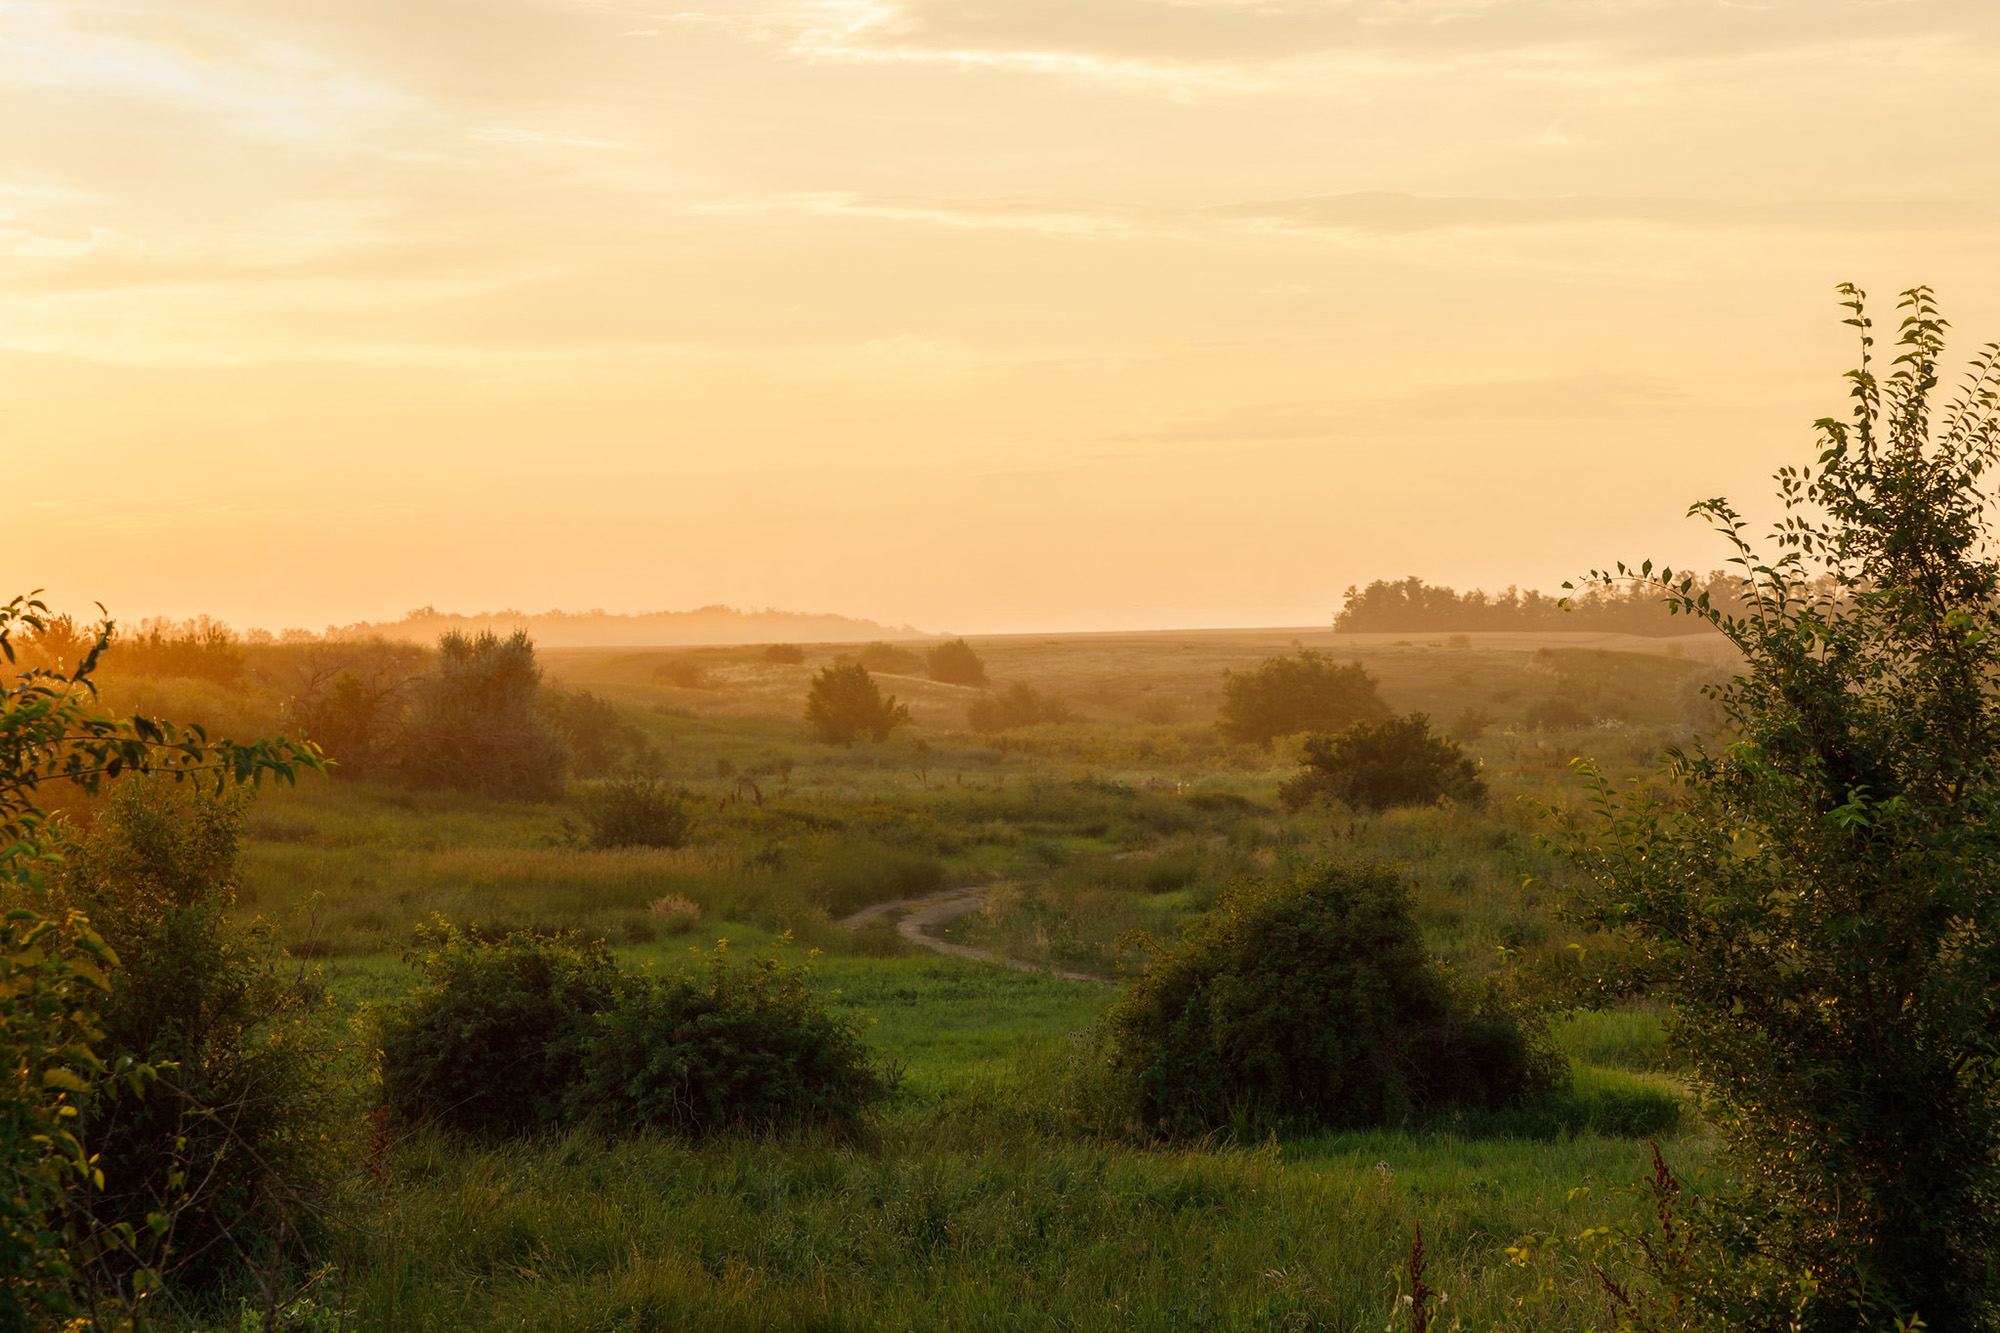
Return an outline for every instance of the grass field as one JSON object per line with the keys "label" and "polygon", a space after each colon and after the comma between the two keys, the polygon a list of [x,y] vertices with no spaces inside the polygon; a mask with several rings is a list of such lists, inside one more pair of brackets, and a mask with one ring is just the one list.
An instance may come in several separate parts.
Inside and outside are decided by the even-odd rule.
{"label": "grass field", "polygon": [[[977,640],[997,681],[1023,680],[1071,701],[1074,720],[990,737],[964,729],[965,689],[885,678],[912,703],[918,724],[888,745],[844,750],[811,743],[796,718],[807,675],[836,650],[810,650],[806,667],[774,666],[756,649],[546,653],[550,674],[619,701],[701,807],[696,839],[682,850],[579,851],[564,835],[570,804],[515,804],[323,778],[261,794],[249,821],[241,905],[278,921],[296,952],[317,962],[344,1017],[407,993],[416,977],[402,953],[434,915],[490,929],[574,929],[607,940],[625,966],[675,969],[722,937],[739,953],[812,958],[813,985],[856,1018],[896,1092],[860,1137],[567,1138],[481,1147],[423,1133],[397,1142],[355,1193],[326,1291],[358,1327],[390,1329],[1391,1329],[1413,1227],[1422,1224],[1449,1327],[1554,1330],[1597,1326],[1596,1281],[1572,1258],[1517,1265],[1507,1247],[1529,1233],[1576,1233],[1637,1211],[1618,1187],[1642,1174],[1651,1132],[1681,1169],[1706,1163],[1712,1146],[1662,1063],[1660,1013],[1639,1010],[1569,1017],[1555,1031],[1575,1070],[1573,1091],[1529,1110],[1369,1133],[1150,1147],[1085,1132],[1066,1102],[1073,1042],[1113,998],[1134,929],[1170,935],[1237,879],[1295,857],[1382,860],[1403,871],[1432,949],[1468,973],[1555,953],[1576,939],[1550,912],[1565,872],[1540,844],[1530,802],[1571,800],[1577,754],[1633,776],[1676,737],[1681,681],[1702,656],[1685,645],[1531,640],[1334,644],[1378,675],[1390,705],[1449,719],[1478,709],[1488,722],[1469,746],[1495,793],[1487,809],[1285,813],[1274,797],[1297,752],[1224,743],[1211,726],[1223,675],[1316,636],[1242,633]],[[833,923],[856,907],[956,886],[986,886],[986,907],[952,922],[948,936],[1020,961],[1083,970],[1104,980],[1072,981],[914,951],[884,917],[857,931]],[[1527,708],[1556,692],[1592,703],[1589,727],[1554,734],[1523,729]],[[673,685],[666,662],[699,659],[703,689]],[[650,910],[669,894],[698,905],[698,915]]]}

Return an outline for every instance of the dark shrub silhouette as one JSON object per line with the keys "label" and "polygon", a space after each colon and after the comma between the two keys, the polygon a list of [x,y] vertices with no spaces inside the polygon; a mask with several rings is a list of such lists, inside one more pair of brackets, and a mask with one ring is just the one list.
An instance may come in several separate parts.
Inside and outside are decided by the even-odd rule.
{"label": "dark shrub silhouette", "polygon": [[624,775],[601,783],[581,797],[588,844],[597,849],[634,846],[676,848],[686,845],[693,833],[696,818],[684,792],[657,779],[642,775]]}
{"label": "dark shrub silhouette", "polygon": [[1224,697],[1217,724],[1223,735],[1232,740],[1268,745],[1277,737],[1311,731],[1335,732],[1357,722],[1382,717],[1389,711],[1377,693],[1377,682],[1357,663],[1339,665],[1314,650],[1303,650],[1295,657],[1273,657],[1251,671],[1224,673]]}
{"label": "dark shrub silhouette", "polygon": [[1095,1034],[1102,1072],[1126,1109],[1151,1131],[1190,1135],[1229,1125],[1335,1128],[1382,1125],[1454,1108],[1494,1109],[1514,1105],[1561,1086],[1567,1070],[1561,1059],[1488,993],[1462,994],[1431,958],[1411,914],[1410,898],[1392,869],[1323,864],[1234,886],[1172,946],[1157,945],[1144,970],[1106,1013]]}
{"label": "dark shrub silhouette", "polygon": [[1042,693],[1024,682],[1015,682],[997,695],[982,695],[967,706],[968,723],[976,732],[989,733],[1039,724],[1068,722],[1071,716],[1068,706],[1059,696]]}
{"label": "dark shrub silhouette", "polygon": [[931,679],[946,683],[970,686],[984,686],[988,678],[984,662],[963,638],[935,645],[925,655],[926,670]]}
{"label": "dark shrub silhouette", "polygon": [[1280,799],[1294,811],[1321,797],[1330,797],[1358,810],[1376,811],[1398,806],[1429,805],[1446,798],[1469,804],[1483,803],[1487,791],[1475,765],[1452,741],[1430,735],[1426,714],[1416,713],[1379,723],[1358,723],[1337,737],[1315,736],[1304,742],[1301,771],[1280,787]]}
{"label": "dark shrub silhouette", "polygon": [[866,668],[857,662],[826,666],[815,676],[808,691],[805,718],[820,739],[830,744],[850,745],[859,740],[886,741],[893,730],[910,722],[909,710],[896,702],[894,695],[884,697]]}
{"label": "dark shrub silhouette", "polygon": [[546,799],[559,795],[568,756],[566,744],[538,704],[541,676],[531,639],[521,630],[502,640],[489,631],[470,638],[454,631],[440,639],[435,671],[417,682],[407,732],[403,769],[414,782],[505,798]]}

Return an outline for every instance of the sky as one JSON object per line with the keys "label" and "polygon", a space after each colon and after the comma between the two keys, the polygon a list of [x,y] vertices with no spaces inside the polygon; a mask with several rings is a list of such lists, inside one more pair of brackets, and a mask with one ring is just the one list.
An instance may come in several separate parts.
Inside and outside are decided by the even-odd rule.
{"label": "sky", "polygon": [[1326,623],[1347,585],[1413,574],[1454,585],[1551,587],[1618,558],[1718,567],[1722,547],[1684,514],[1692,501],[1725,494],[1764,514],[1773,469],[1810,458],[1813,419],[1839,411],[1855,349],[1833,289],[1857,281],[1889,327],[1900,288],[1934,286],[1963,353],[2000,336],[2000,7],[1989,0],[450,0],[153,0],[137,5],[0,1],[0,456],[8,499],[0,594],[43,586],[57,603],[278,628],[400,617],[409,608],[644,611],[714,604],[837,612],[956,633]]}

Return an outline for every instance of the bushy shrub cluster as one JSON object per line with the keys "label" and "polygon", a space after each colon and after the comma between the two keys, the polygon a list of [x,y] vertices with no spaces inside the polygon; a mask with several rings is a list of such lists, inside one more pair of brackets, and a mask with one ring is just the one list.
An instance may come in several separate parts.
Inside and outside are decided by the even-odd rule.
{"label": "bushy shrub cluster", "polygon": [[384,1092],[391,1112],[401,1123],[429,1123],[474,1134],[513,1134],[584,1124],[619,1130],[652,1128],[693,1135],[729,1128],[821,1124],[851,1130],[883,1090],[855,1024],[832,1014],[806,986],[806,971],[765,958],[737,966],[719,941],[702,973],[666,977],[622,972],[602,946],[573,937],[511,936],[489,944],[441,923],[426,931],[422,988],[386,1012],[377,1031]]}
{"label": "bushy shrub cluster", "polygon": [[454,631],[440,639],[434,673],[418,680],[407,725],[404,770],[417,782],[498,797],[546,799],[559,794],[568,758],[568,747],[552,722],[537,705],[542,674],[527,634],[519,630],[504,640],[487,631],[470,638]]}
{"label": "bushy shrub cluster", "polygon": [[765,647],[763,655],[767,662],[782,665],[802,665],[806,658],[805,650],[800,646],[793,644],[770,644]]}
{"label": "bushy shrub cluster", "polygon": [[1393,807],[1431,805],[1445,799],[1471,804],[1483,804],[1487,790],[1476,765],[1453,741],[1430,735],[1427,715],[1414,713],[1377,724],[1359,723],[1337,736],[1313,736],[1304,743],[1301,771],[1280,786],[1280,798],[1289,809],[1299,809],[1324,796],[1359,810],[1376,811]]}
{"label": "bushy shrub cluster", "polygon": [[1273,657],[1250,671],[1225,673],[1224,694],[1217,725],[1227,739],[1268,746],[1277,737],[1305,732],[1335,732],[1358,722],[1383,717],[1389,710],[1378,694],[1376,681],[1357,663],[1339,665],[1314,650],[1305,649],[1293,657]]}
{"label": "bushy shrub cluster", "polygon": [[858,663],[837,663],[823,668],[814,678],[808,690],[805,719],[821,740],[830,744],[851,745],[861,739],[883,742],[896,728],[910,723],[909,708],[897,703],[894,695],[884,696],[865,666]]}
{"label": "bushy shrub cluster", "polygon": [[641,847],[680,848],[694,835],[695,815],[685,792],[660,780],[644,775],[625,775],[600,783],[585,793],[581,801],[588,845],[594,848]]}
{"label": "bushy shrub cluster", "polygon": [[855,659],[867,670],[895,674],[906,674],[914,671],[923,665],[923,659],[912,650],[884,642],[873,642],[864,647]]}
{"label": "bushy shrub cluster", "polygon": [[1016,681],[996,695],[983,694],[967,706],[968,723],[976,731],[988,733],[1041,724],[1057,724],[1069,721],[1071,714],[1066,701],[1053,694],[1045,694],[1024,682]]}
{"label": "bushy shrub cluster", "polygon": [[925,667],[930,678],[939,682],[970,686],[984,686],[987,682],[987,672],[983,661],[976,652],[963,638],[938,644],[928,649],[925,655]]}
{"label": "bushy shrub cluster", "polygon": [[593,778],[623,771],[654,769],[660,761],[649,738],[622,714],[612,702],[588,691],[542,690],[539,706],[568,746],[570,772],[579,777]]}
{"label": "bushy shrub cluster", "polygon": [[1426,951],[1405,887],[1390,868],[1323,864],[1235,885],[1171,947],[1154,942],[1151,960],[1104,1016],[1094,1036],[1100,1108],[1155,1132],[1190,1135],[1228,1126],[1356,1127],[1393,1123],[1454,1108],[1493,1109],[1516,1105],[1561,1086],[1567,1066],[1541,1035],[1508,1011],[1495,994],[1456,985]]}
{"label": "bushy shrub cluster", "polygon": [[84,1135],[107,1182],[92,1206],[98,1223],[144,1226],[149,1214],[162,1217],[172,1247],[163,1274],[174,1285],[196,1285],[250,1262],[266,1264],[314,1238],[360,1111],[337,1072],[343,1055],[317,1014],[325,999],[315,978],[285,958],[266,925],[241,923],[234,914],[244,800],[137,777],[121,784],[87,836],[68,841],[54,888],[64,903],[84,911],[116,955],[100,1017],[99,1057],[152,1065],[158,1075],[142,1092],[116,1087],[93,1098],[81,1119]]}

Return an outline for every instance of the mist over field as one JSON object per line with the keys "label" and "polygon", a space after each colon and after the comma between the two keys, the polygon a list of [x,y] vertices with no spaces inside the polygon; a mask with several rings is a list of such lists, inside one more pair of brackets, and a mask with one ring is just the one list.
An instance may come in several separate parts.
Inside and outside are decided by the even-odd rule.
{"label": "mist over field", "polygon": [[19,0],[0,13],[0,1117],[0,1333],[785,1333],[1471,1333],[1992,1333],[2000,1328],[2000,537],[2000,5],[1972,0],[715,0],[664,9],[630,0]]}

